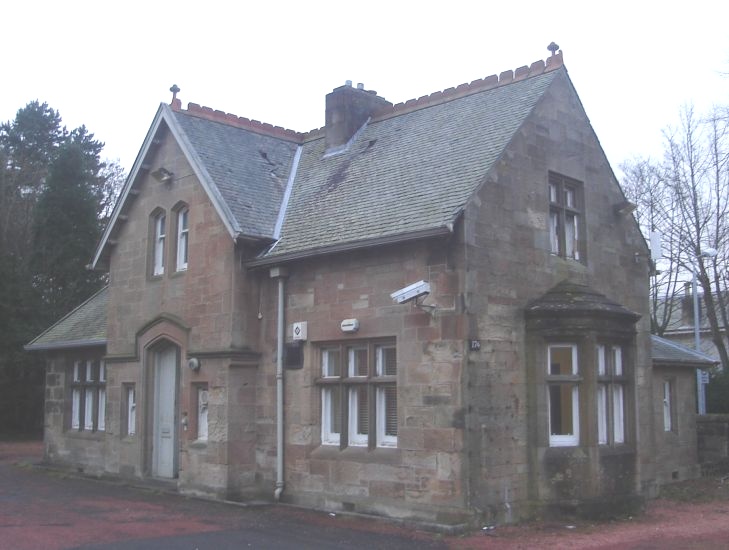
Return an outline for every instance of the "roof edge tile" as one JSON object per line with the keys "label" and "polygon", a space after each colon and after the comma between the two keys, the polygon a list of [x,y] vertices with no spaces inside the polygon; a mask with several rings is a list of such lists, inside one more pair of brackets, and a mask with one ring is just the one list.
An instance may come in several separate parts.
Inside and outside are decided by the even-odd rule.
{"label": "roof edge tile", "polygon": [[372,120],[377,121],[423,108],[432,106],[480,92],[507,85],[549,72],[556,70],[564,65],[563,55],[561,51],[546,59],[533,62],[529,67],[525,65],[514,70],[503,71],[498,76],[494,74],[484,78],[436,92],[383,108],[373,115]]}
{"label": "roof edge tile", "polygon": [[245,129],[268,136],[301,143],[306,135],[296,131],[256,120],[243,117],[217,110],[191,102],[189,102],[187,110],[179,109],[173,109],[177,112],[243,129]]}

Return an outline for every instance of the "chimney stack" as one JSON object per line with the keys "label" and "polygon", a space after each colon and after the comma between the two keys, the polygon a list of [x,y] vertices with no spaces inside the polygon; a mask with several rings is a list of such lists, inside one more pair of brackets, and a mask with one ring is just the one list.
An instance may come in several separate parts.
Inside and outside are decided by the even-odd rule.
{"label": "chimney stack", "polygon": [[378,96],[375,91],[365,90],[363,83],[358,83],[356,88],[352,87],[352,82],[348,80],[344,86],[336,88],[326,96],[325,128],[326,132],[326,150],[330,151],[344,146],[365,123],[372,115],[381,109],[392,104],[383,98]]}

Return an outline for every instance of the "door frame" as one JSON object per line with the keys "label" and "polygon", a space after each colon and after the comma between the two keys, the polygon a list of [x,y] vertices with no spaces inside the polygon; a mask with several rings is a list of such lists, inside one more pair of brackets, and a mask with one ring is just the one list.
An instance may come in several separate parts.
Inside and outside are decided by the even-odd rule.
{"label": "door frame", "polygon": [[[170,339],[162,338],[147,347],[145,355],[145,374],[144,378],[145,400],[145,450],[144,471],[146,476],[163,480],[176,480],[179,474],[180,442],[180,385],[181,371],[180,367],[181,349],[179,345]],[[156,380],[158,369],[158,360],[160,353],[170,348],[174,350],[175,358],[174,379],[173,429],[173,465],[171,477],[159,477],[155,471],[155,416],[157,412],[156,393]]]}

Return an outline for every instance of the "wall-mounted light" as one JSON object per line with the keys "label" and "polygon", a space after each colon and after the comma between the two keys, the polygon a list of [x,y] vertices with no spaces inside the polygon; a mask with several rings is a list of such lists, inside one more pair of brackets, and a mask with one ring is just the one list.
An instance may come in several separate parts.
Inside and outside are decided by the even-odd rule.
{"label": "wall-mounted light", "polygon": [[199,371],[201,365],[199,359],[195,357],[190,357],[187,361],[187,365],[189,369],[195,372]]}
{"label": "wall-mounted light", "polygon": [[168,170],[161,166],[160,168],[150,174],[159,182],[162,183],[169,183],[172,181],[174,174]]}

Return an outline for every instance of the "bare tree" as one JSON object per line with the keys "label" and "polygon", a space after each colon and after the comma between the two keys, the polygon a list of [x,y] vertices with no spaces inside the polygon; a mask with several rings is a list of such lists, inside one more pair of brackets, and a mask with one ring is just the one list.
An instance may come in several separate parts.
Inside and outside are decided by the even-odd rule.
{"label": "bare tree", "polygon": [[[691,106],[682,109],[678,126],[664,131],[665,143],[664,156],[661,161],[638,159],[624,163],[621,167],[625,175],[624,185],[627,196],[637,204],[636,217],[646,236],[657,230],[663,235],[664,258],[657,263],[657,269],[651,281],[652,330],[662,335],[678,314],[682,298],[680,290],[681,282],[689,280],[694,272],[701,287],[706,316],[711,330],[712,339],[723,366],[729,366],[727,330],[729,326],[729,305],[728,301],[729,267],[729,117],[726,109],[715,108],[705,117],[698,117]],[[708,252],[716,250],[716,256]]]}

